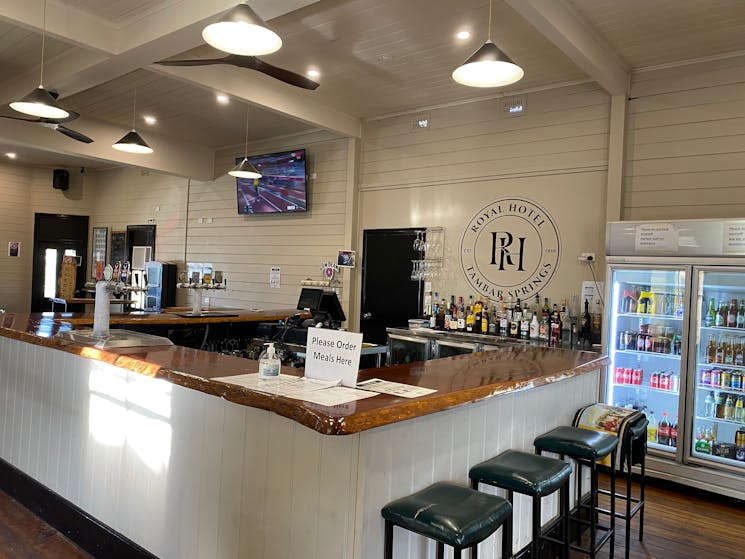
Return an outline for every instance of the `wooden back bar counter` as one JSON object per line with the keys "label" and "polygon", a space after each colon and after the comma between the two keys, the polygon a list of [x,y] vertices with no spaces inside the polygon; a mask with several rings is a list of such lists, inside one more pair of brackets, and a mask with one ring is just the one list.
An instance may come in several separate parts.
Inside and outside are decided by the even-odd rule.
{"label": "wooden back bar counter", "polygon": [[[60,329],[69,329],[73,317],[9,314],[0,316],[0,457],[158,557],[206,557],[375,559],[382,556],[383,526],[379,513],[382,504],[442,479],[466,483],[469,467],[508,448],[529,449],[535,436],[558,425],[570,423],[577,408],[597,401],[599,372],[608,360],[594,353],[535,347],[519,347],[359,372],[361,380],[379,378],[437,390],[426,397],[407,399],[383,394],[333,408],[261,393],[212,379],[258,371],[257,362],[176,346],[101,350],[51,338]],[[415,535],[396,532],[395,556],[423,557],[429,544]],[[522,547],[530,538],[530,508],[517,499],[514,549]],[[491,538],[481,546],[480,557],[498,557],[499,539]],[[544,507],[544,521],[556,513],[556,502]],[[282,368],[283,374],[302,374],[298,369]],[[252,320],[270,320],[268,313]]]}

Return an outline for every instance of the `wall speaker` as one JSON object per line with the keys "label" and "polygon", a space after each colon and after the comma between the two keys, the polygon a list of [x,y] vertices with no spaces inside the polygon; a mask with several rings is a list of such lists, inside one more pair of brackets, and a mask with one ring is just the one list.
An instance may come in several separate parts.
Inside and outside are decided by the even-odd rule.
{"label": "wall speaker", "polygon": [[53,169],[53,189],[59,189],[64,191],[69,188],[69,172],[65,169]]}

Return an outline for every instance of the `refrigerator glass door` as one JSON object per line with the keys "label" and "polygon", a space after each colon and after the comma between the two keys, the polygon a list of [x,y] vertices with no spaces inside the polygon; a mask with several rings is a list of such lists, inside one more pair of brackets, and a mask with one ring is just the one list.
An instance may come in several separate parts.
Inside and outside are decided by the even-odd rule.
{"label": "refrigerator glass door", "polygon": [[693,324],[696,334],[696,346],[690,370],[696,373],[695,378],[691,379],[693,420],[690,435],[690,451],[693,462],[716,463],[729,469],[740,470],[745,469],[745,392],[742,387],[745,373],[745,271],[725,271],[710,269],[695,269],[697,300],[693,302],[696,313]]}
{"label": "refrigerator glass door", "polygon": [[685,351],[687,291],[686,268],[645,268],[623,267],[611,265],[609,269],[609,316],[607,348],[611,361],[606,382],[606,403],[618,406],[639,409],[646,413],[650,421],[648,432],[648,445],[651,450],[669,454],[677,453],[677,427],[681,401],[681,356]]}

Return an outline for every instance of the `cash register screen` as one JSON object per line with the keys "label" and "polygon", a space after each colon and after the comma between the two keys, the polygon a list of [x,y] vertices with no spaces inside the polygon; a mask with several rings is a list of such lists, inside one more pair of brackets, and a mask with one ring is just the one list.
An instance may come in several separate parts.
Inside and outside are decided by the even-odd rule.
{"label": "cash register screen", "polygon": [[311,311],[316,311],[320,309],[321,298],[323,295],[323,289],[303,288],[300,295],[296,308],[299,310],[307,309]]}
{"label": "cash register screen", "polygon": [[345,322],[346,317],[342,308],[340,302],[336,293],[332,291],[325,291],[322,295],[320,303],[319,311],[328,313],[330,319],[335,322]]}

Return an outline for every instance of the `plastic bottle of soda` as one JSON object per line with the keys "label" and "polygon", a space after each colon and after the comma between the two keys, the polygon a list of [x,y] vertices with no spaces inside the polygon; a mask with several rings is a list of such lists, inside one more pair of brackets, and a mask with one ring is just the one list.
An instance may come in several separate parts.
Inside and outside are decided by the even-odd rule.
{"label": "plastic bottle of soda", "polygon": [[669,446],[670,428],[670,424],[668,420],[668,416],[667,412],[663,412],[662,418],[658,425],[657,432],[657,440],[658,444]]}
{"label": "plastic bottle of soda", "polygon": [[715,397],[713,391],[710,391],[707,395],[704,401],[704,417],[716,417],[716,410]]}
{"label": "plastic bottle of soda", "polygon": [[677,415],[675,421],[670,427],[669,446],[673,447],[677,447],[677,442],[678,420]]}
{"label": "plastic bottle of soda", "polygon": [[653,411],[650,411],[648,416],[647,437],[648,442],[652,442],[657,443],[657,436],[658,424]]}

